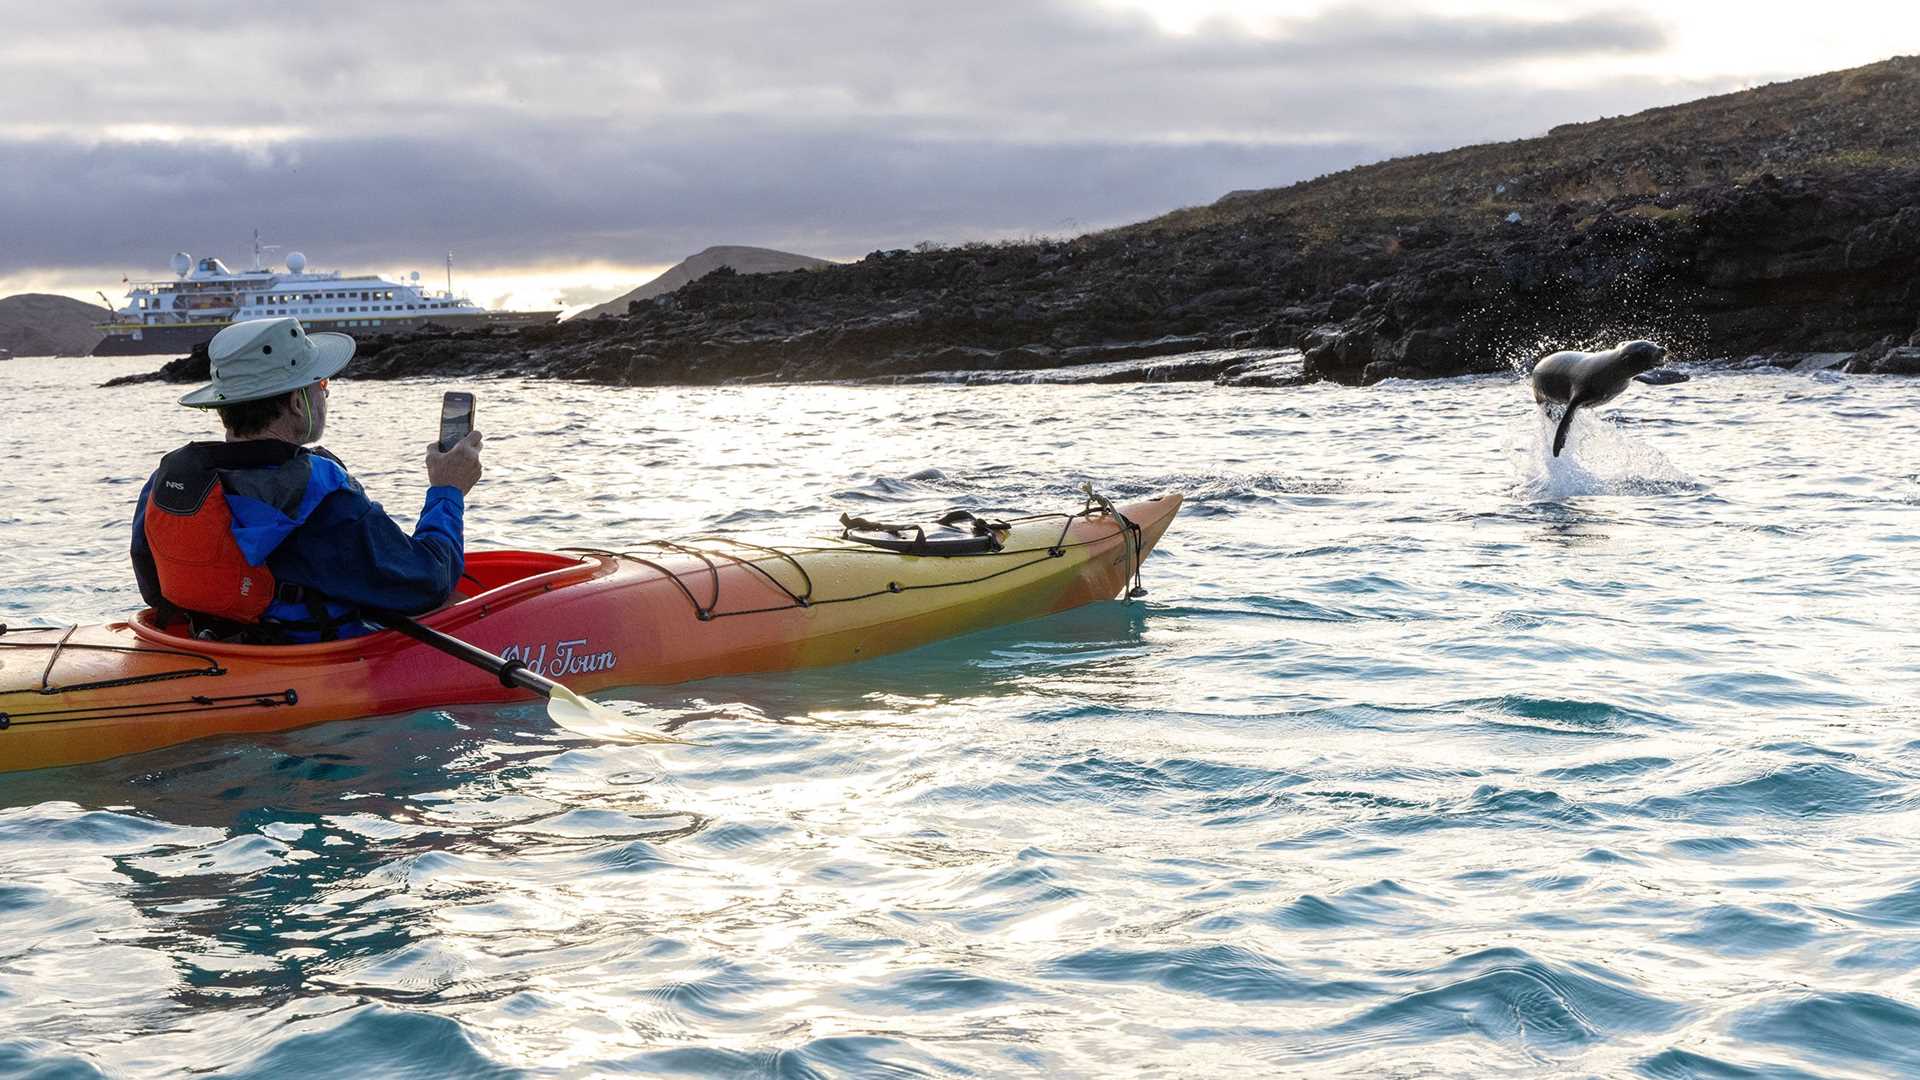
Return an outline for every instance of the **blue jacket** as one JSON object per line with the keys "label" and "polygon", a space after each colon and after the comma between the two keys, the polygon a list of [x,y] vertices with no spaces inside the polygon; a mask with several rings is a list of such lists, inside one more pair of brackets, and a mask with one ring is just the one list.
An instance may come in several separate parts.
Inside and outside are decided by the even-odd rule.
{"label": "blue jacket", "polygon": [[[215,469],[232,516],[232,533],[249,564],[266,566],[282,588],[262,622],[302,622],[324,613],[310,609],[307,597],[292,600],[293,585],[325,595],[324,617],[341,622],[337,635],[350,638],[376,629],[357,620],[360,609],[380,609],[418,615],[446,603],[463,573],[463,495],[451,486],[431,487],[411,538],[362,489],[338,459],[323,449],[310,450],[277,440],[249,440],[240,442],[196,443],[175,454],[192,453]],[[131,558],[142,598],[165,616],[180,610],[163,597],[144,525],[154,483],[151,477],[141,491],[132,533]],[[319,640],[320,634],[301,631],[288,635],[294,640]]]}

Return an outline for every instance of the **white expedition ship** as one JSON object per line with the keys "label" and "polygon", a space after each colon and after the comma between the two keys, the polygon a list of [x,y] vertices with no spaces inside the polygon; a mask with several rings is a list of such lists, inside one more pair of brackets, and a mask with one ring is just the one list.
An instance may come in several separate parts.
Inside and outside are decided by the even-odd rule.
{"label": "white expedition ship", "polygon": [[232,322],[261,317],[295,316],[310,330],[337,331],[360,337],[406,332],[432,324],[452,328],[496,325],[523,326],[554,322],[560,312],[491,312],[452,292],[450,254],[448,290],[438,294],[419,287],[417,271],[405,285],[373,275],[346,276],[338,272],[307,272],[305,256],[298,252],[288,254],[284,273],[259,267],[263,248],[255,237],[253,270],[235,273],[217,258],[175,253],[172,262],[174,281],[130,282],[126,306],[113,310],[111,321],[96,326],[106,337],[93,349],[93,355],[135,355],[183,353],[206,341]]}

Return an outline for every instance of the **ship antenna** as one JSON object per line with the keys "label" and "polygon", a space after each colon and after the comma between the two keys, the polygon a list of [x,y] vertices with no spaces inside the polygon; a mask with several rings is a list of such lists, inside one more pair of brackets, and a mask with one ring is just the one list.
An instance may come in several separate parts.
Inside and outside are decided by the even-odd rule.
{"label": "ship antenna", "polygon": [[453,253],[449,251],[446,257],[446,281],[447,295],[450,301],[453,297],[453,291],[451,287],[451,270],[453,258]]}
{"label": "ship antenna", "polygon": [[264,269],[261,264],[261,257],[264,252],[279,250],[280,245],[262,245],[259,231],[256,227],[253,231],[253,241],[252,245],[253,255],[253,272],[260,272]]}

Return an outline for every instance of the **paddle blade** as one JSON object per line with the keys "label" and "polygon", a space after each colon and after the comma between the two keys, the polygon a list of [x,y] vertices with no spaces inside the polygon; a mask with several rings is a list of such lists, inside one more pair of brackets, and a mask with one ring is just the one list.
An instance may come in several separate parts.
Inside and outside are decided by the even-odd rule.
{"label": "paddle blade", "polygon": [[620,742],[651,742],[687,745],[685,741],[636,728],[618,712],[575,693],[563,686],[554,683],[548,701],[548,715],[558,725],[576,733],[600,740]]}

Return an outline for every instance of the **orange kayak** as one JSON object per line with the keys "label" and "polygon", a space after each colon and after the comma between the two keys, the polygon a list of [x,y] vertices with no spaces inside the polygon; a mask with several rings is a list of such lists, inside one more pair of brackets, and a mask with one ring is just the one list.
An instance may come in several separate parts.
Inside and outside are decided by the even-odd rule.
{"label": "orange kayak", "polygon": [[[652,545],[629,551],[471,551],[457,601],[419,620],[428,627],[504,656],[580,692],[845,663],[1115,597],[1127,586],[1182,504],[1179,495],[1108,508],[994,521],[994,550],[963,554],[924,554],[886,549],[838,536],[780,546],[721,536]],[[210,736],[280,731],[326,721],[526,698],[493,676],[389,630],[329,644],[259,646],[194,640],[179,626],[159,626],[149,609],[124,622],[68,628],[0,630],[0,772],[97,761]]]}

